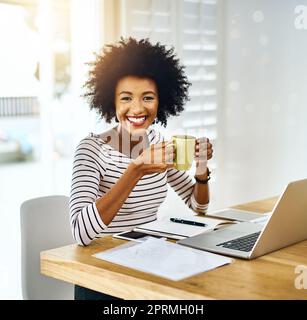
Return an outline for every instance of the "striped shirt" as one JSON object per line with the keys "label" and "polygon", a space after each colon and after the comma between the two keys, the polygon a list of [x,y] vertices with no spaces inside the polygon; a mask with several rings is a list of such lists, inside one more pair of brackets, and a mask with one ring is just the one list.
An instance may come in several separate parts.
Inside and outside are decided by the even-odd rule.
{"label": "striped shirt", "polygon": [[[98,135],[92,133],[82,140],[77,147],[74,158],[70,200],[70,223],[74,239],[81,245],[88,245],[93,239],[108,234],[112,234],[131,229],[136,226],[156,220],[159,207],[164,201],[167,195],[168,183],[191,210],[197,213],[206,213],[208,205],[202,205],[197,203],[193,195],[194,179],[185,171],[181,171],[171,168],[162,173],[157,173],[145,175],[139,180],[120,209],[117,214],[108,226],[104,224],[100,216],[95,203],[98,198],[102,197],[111,189],[127,168],[132,159],[118,151],[108,144]],[[150,145],[164,141],[163,137],[157,129],[150,128],[146,131]]]}

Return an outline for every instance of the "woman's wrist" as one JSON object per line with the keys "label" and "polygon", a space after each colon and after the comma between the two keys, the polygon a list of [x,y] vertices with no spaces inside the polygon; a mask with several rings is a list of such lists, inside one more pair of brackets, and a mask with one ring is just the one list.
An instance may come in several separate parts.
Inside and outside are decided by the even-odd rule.
{"label": "woman's wrist", "polygon": [[196,182],[203,184],[207,184],[210,179],[210,175],[211,173],[208,167],[207,166],[206,172],[202,174],[197,174],[197,172],[196,172],[194,177],[195,177]]}
{"label": "woman's wrist", "polygon": [[206,167],[206,170],[202,170],[202,172],[199,172],[197,169],[194,176],[198,178],[199,180],[203,180],[207,179],[210,175],[211,172],[210,171],[208,167]]}
{"label": "woman's wrist", "polygon": [[127,171],[129,171],[132,175],[136,175],[134,176],[139,179],[143,176],[142,168],[142,166],[143,168],[142,163],[134,161],[132,161],[128,166]]}

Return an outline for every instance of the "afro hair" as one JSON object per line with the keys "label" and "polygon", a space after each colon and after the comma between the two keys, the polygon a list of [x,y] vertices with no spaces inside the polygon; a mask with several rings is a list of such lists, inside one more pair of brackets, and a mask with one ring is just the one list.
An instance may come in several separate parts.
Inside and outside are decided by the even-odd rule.
{"label": "afro hair", "polygon": [[95,61],[88,63],[91,67],[88,80],[84,86],[87,90],[84,96],[88,99],[91,109],[95,109],[109,124],[114,117],[117,122],[115,104],[115,91],[118,81],[125,76],[134,76],[153,79],[158,87],[159,102],[156,122],[166,127],[168,116],[178,116],[184,109],[184,104],[189,100],[188,93],[188,89],[190,85],[184,72],[184,66],[180,65],[179,61],[174,54],[174,48],[167,49],[158,42],[154,45],[150,43],[148,39],[137,40],[131,37],[126,40],[122,38],[118,43],[107,45],[103,48],[101,55],[96,55]]}

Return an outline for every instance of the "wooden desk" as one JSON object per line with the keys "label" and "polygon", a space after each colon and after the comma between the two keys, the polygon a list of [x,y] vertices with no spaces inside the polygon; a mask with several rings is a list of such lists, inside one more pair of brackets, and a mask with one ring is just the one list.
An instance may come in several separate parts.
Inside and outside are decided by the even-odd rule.
{"label": "wooden desk", "polygon": [[[295,289],[295,278],[299,275],[294,272],[296,265],[307,265],[307,240],[291,246],[266,255],[251,261],[235,259],[234,263],[178,281],[172,281],[100,260],[91,256],[93,254],[116,246],[126,242],[121,240],[109,236],[94,241],[87,247],[72,245],[41,252],[41,271],[44,275],[55,278],[126,299],[307,299],[307,289]],[[233,207],[240,209],[261,212],[266,212],[271,210],[278,198],[272,198],[266,200],[249,203]]]}

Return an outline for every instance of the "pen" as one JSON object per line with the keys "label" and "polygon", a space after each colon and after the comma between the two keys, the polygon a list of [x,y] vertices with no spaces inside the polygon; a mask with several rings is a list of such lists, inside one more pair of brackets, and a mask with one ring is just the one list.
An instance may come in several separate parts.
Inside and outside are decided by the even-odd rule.
{"label": "pen", "polygon": [[204,227],[208,225],[207,224],[199,222],[186,220],[177,218],[170,218],[170,221],[178,223],[187,224],[196,226],[200,226]]}

